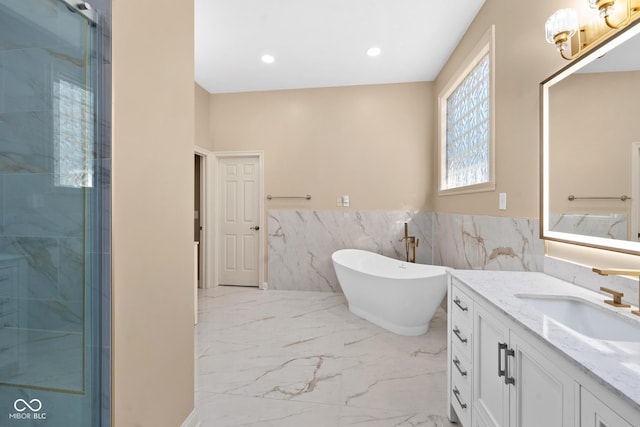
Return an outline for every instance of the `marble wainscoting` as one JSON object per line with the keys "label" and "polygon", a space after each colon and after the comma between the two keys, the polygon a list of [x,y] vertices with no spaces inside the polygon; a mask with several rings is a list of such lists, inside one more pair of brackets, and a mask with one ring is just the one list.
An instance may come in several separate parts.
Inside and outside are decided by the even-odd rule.
{"label": "marble wainscoting", "polygon": [[440,213],[433,213],[433,244],[434,264],[447,266],[459,269],[503,270],[514,271],[543,271],[544,243],[539,237],[539,221],[535,219],[520,219],[514,218]]}
{"label": "marble wainscoting", "polygon": [[607,238],[627,240],[627,218],[626,214],[613,214],[550,214],[550,230],[554,231]]}
{"label": "marble wainscoting", "polygon": [[[585,266],[549,256],[545,256],[544,261],[544,273],[546,274],[599,293],[602,286],[624,293],[623,301],[634,306],[638,306],[639,292],[638,280],[630,278],[617,276],[602,276],[593,272],[591,267]],[[596,265],[593,267],[608,267],[605,265]],[[603,295],[603,299],[611,297]]]}
{"label": "marble wainscoting", "polygon": [[400,241],[404,234],[404,223],[409,221],[409,234],[421,239],[416,252],[416,259],[418,263],[432,264],[432,214],[425,212],[407,212],[397,211],[387,212],[365,211],[314,211],[270,210],[268,214],[268,281],[270,289],[341,292],[331,259],[331,255],[334,251],[346,248],[363,249],[397,259],[406,259],[405,243]]}

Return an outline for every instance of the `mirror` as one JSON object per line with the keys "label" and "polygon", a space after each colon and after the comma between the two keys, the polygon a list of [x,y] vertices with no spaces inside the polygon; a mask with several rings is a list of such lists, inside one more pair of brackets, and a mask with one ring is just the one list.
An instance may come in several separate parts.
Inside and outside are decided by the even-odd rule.
{"label": "mirror", "polygon": [[640,109],[640,21],[636,21],[597,48],[573,62],[541,83],[541,152],[542,156],[541,219],[541,238],[636,254],[640,254]]}

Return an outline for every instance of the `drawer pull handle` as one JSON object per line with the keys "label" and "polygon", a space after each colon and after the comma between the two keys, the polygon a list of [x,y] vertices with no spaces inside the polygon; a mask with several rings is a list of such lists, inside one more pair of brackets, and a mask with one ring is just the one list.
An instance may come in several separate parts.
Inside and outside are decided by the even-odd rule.
{"label": "drawer pull handle", "polygon": [[460,398],[460,391],[455,387],[453,388],[453,393],[456,399],[460,405],[462,409],[466,409],[467,408],[467,404],[463,403]]}
{"label": "drawer pull handle", "polygon": [[458,327],[455,327],[453,330],[453,332],[458,338],[462,343],[467,343],[468,340],[467,339],[462,337],[460,333],[460,331]]}
{"label": "drawer pull handle", "polygon": [[462,376],[467,376],[467,371],[463,371],[460,366],[461,364],[460,360],[456,357],[455,356],[452,362],[455,365],[459,372]]}
{"label": "drawer pull handle", "polygon": [[457,297],[454,299],[454,303],[463,311],[468,311],[468,307],[464,306],[461,304],[461,300]]}

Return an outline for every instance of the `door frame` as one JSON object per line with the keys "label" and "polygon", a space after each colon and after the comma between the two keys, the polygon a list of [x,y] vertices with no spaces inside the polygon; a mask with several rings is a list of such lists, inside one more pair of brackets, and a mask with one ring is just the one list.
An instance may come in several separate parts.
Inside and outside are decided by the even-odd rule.
{"label": "door frame", "polygon": [[265,218],[264,203],[264,151],[260,150],[258,151],[225,151],[213,152],[213,156],[214,160],[213,165],[214,171],[212,175],[213,189],[215,209],[211,209],[213,222],[215,228],[214,233],[215,235],[213,253],[216,255],[213,257],[214,281],[214,286],[219,286],[219,272],[218,257],[220,245],[219,239],[220,233],[220,217],[218,213],[220,209],[221,200],[218,182],[218,176],[221,160],[233,157],[258,158],[259,174],[260,183],[258,191],[259,221],[260,233],[258,233],[258,289],[266,289],[265,280],[265,252],[264,247],[265,231],[264,216]]}
{"label": "door frame", "polygon": [[201,157],[200,190],[200,211],[201,225],[203,229],[200,238],[200,257],[201,279],[199,285],[200,288],[210,288],[216,286],[214,279],[214,266],[211,262],[211,255],[216,253],[214,246],[214,229],[212,220],[213,206],[213,199],[211,189],[214,181],[213,168],[214,157],[211,151],[195,145],[194,150],[194,154]]}
{"label": "door frame", "polygon": [[640,142],[631,142],[631,205],[630,216],[628,220],[630,224],[630,235],[628,240],[635,241],[640,241],[638,234],[640,231],[640,154]]}

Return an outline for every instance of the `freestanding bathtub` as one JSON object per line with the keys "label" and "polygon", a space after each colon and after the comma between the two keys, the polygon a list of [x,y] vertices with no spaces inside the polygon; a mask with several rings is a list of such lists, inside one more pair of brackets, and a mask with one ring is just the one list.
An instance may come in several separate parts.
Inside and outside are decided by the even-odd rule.
{"label": "freestanding bathtub", "polygon": [[429,328],[429,322],[445,296],[447,288],[447,267],[408,263],[363,250],[343,249],[332,253],[332,260],[340,284],[348,302],[349,310],[356,315],[399,335],[414,336],[426,333]]}

